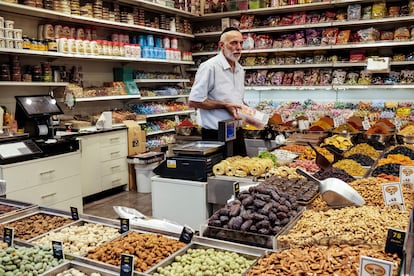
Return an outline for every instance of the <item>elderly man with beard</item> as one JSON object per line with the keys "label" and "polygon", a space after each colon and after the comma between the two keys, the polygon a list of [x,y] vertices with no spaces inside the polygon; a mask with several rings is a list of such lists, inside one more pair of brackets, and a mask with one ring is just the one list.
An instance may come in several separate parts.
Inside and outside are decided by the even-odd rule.
{"label": "elderly man with beard", "polygon": [[[238,109],[244,104],[244,78],[245,74],[244,70],[238,61],[240,59],[243,41],[242,33],[236,28],[229,27],[222,31],[219,43],[220,50],[217,55],[204,62],[199,66],[189,97],[189,105],[198,109],[197,123],[202,127],[202,140],[207,141],[217,141],[218,137],[218,122],[231,119],[240,120],[238,113]],[[233,146],[233,154],[246,156],[246,149],[242,130],[239,126],[236,133],[237,138]]]}

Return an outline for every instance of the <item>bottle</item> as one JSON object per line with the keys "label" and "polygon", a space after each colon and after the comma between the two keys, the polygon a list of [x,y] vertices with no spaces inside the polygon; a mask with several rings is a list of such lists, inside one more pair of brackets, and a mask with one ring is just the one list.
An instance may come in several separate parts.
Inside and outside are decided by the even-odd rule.
{"label": "bottle", "polygon": [[11,115],[11,124],[10,133],[13,134],[17,133],[18,127],[17,121],[14,119],[14,115]]}
{"label": "bottle", "polygon": [[3,131],[3,121],[4,111],[3,107],[0,107],[0,132],[2,135]]}

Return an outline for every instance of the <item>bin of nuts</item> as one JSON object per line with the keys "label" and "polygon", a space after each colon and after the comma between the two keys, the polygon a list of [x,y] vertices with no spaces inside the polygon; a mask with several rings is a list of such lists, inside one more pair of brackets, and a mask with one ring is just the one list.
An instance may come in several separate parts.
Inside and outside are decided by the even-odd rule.
{"label": "bin of nuts", "polygon": [[103,244],[89,251],[88,252],[85,257],[92,260],[119,267],[121,262],[121,255],[126,253],[134,256],[134,270],[138,272],[142,272],[146,271],[166,258],[181,248],[185,246],[185,243],[179,241],[159,234],[132,232],[128,232],[128,233],[112,241]]}

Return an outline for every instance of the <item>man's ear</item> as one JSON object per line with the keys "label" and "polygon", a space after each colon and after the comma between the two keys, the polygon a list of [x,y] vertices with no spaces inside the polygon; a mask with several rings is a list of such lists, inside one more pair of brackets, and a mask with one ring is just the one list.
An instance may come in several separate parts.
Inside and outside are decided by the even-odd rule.
{"label": "man's ear", "polygon": [[218,44],[220,48],[223,48],[224,42],[220,41],[219,40]]}

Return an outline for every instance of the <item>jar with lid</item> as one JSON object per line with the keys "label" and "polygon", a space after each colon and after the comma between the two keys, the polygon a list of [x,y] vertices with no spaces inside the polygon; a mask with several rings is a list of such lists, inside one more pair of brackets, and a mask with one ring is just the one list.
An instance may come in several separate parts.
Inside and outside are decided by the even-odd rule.
{"label": "jar with lid", "polygon": [[33,38],[31,40],[31,46],[30,50],[38,50],[39,48],[38,43],[39,43],[37,39]]}
{"label": "jar with lid", "polygon": [[93,55],[97,55],[99,54],[98,43],[96,40],[92,40],[90,43],[91,50],[91,54]]}
{"label": "jar with lid", "polygon": [[125,56],[125,43],[121,42],[119,44],[119,48],[120,54],[118,55],[122,56]]}
{"label": "jar with lid", "polygon": [[163,38],[163,48],[170,48],[170,38],[166,36]]}
{"label": "jar with lid", "polygon": [[47,46],[47,50],[50,51],[57,52],[58,48],[57,44],[56,39],[48,39],[50,40],[46,40]]}
{"label": "jar with lid", "polygon": [[85,55],[89,55],[91,54],[91,50],[90,41],[88,40],[83,40],[83,44],[84,52]]}
{"label": "jar with lid", "polygon": [[23,35],[22,40],[23,38],[23,49],[25,49],[30,50],[31,48],[31,42],[30,38],[26,35]]}
{"label": "jar with lid", "polygon": [[107,53],[108,56],[113,56],[113,42],[109,41],[108,40],[107,46],[108,44],[107,49],[108,52]]}
{"label": "jar with lid", "polygon": [[112,55],[114,56],[118,56],[120,55],[119,42],[112,42]]}
{"label": "jar with lid", "polygon": [[107,40],[103,40],[102,43],[102,51],[103,55],[108,55],[108,42]]}
{"label": "jar with lid", "polygon": [[84,54],[84,50],[83,41],[82,39],[77,39],[75,40],[76,48],[76,53],[80,54]]}
{"label": "jar with lid", "polygon": [[76,53],[77,48],[76,47],[75,39],[71,38],[69,38],[68,40],[67,38],[68,46],[69,53]]}
{"label": "jar with lid", "polygon": [[177,38],[173,38],[172,37],[171,41],[170,45],[171,43],[171,48],[176,49],[178,49],[178,42]]}

